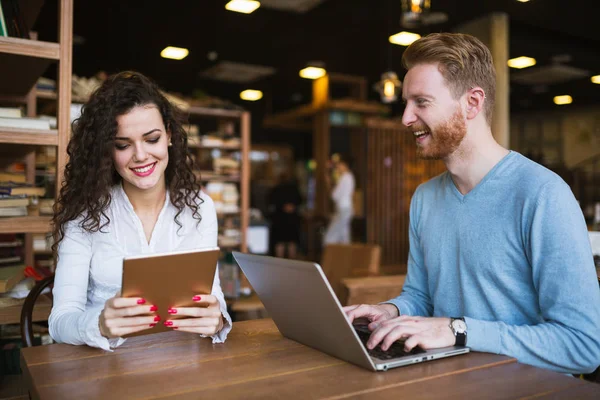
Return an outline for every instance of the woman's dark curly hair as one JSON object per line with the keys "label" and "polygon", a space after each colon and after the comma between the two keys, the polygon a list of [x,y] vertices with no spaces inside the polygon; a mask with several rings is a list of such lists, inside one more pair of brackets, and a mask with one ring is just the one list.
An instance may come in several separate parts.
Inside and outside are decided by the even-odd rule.
{"label": "woman's dark curly hair", "polygon": [[65,233],[66,224],[83,216],[78,226],[88,232],[97,232],[109,224],[110,220],[105,212],[111,201],[111,188],[122,181],[114,166],[112,157],[115,137],[118,129],[117,117],[122,116],[138,106],[155,105],[161,114],[166,129],[171,135],[171,145],[168,150],[169,161],[165,171],[166,185],[170,193],[170,201],[178,210],[174,221],[182,228],[178,218],[187,205],[192,211],[192,216],[200,222],[199,199],[198,195],[200,188],[192,169],[193,161],[188,150],[188,138],[183,128],[184,116],[182,112],[168,101],[153,81],[138,72],[122,72],[109,77],[91,96],[88,102],[83,106],[81,116],[72,123],[72,136],[67,148],[69,159],[64,171],[64,181],[54,208],[53,227],[54,242],[52,249],[55,256]]}

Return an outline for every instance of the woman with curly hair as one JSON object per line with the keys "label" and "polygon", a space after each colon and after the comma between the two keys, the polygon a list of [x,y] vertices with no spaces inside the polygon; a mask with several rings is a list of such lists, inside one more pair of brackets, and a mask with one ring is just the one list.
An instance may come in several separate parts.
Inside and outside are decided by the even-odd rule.
{"label": "woman with curly hair", "polygon": [[50,335],[58,342],[97,347],[107,350],[121,345],[123,335],[152,328],[159,322],[171,328],[212,337],[214,343],[222,343],[232,328],[217,273],[215,277],[211,295],[195,296],[198,307],[183,307],[169,310],[170,314],[184,315],[185,319],[169,320],[168,316],[156,316],[156,307],[141,298],[120,298],[123,257],[129,256],[217,246],[217,219],[213,201],[201,191],[194,175],[180,113],[161,93],[157,85],[145,76],[134,72],[123,72],[108,78],[83,107],[81,116],[73,123],[72,134],[67,151],[70,158],[65,168],[63,184],[55,207],[53,251],[57,257],[53,308],[49,319]]}

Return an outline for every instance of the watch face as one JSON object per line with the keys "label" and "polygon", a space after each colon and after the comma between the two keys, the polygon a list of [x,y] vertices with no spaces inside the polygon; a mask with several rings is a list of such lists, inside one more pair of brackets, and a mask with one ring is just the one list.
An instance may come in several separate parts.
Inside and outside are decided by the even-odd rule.
{"label": "watch face", "polygon": [[452,326],[456,333],[462,333],[466,332],[466,323],[463,321],[458,319],[455,319],[454,321],[453,319]]}

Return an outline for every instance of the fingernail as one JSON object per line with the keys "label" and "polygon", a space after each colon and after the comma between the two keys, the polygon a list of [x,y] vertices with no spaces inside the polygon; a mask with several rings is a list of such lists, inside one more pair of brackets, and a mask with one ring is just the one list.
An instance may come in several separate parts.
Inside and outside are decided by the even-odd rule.
{"label": "fingernail", "polygon": [[154,327],[158,324],[155,323],[153,323],[149,325],[151,326],[149,327]]}
{"label": "fingernail", "polygon": [[150,310],[151,312],[159,310],[157,309],[159,308],[155,305],[152,305],[150,308]]}
{"label": "fingernail", "polygon": [[166,326],[172,326],[173,324],[173,322],[171,321],[165,321],[164,324]]}
{"label": "fingernail", "polygon": [[142,298],[141,298],[137,300],[137,304],[145,304],[146,302],[146,300]]}
{"label": "fingernail", "polygon": [[161,317],[159,316],[155,316],[154,319],[154,321],[160,321],[161,319]]}
{"label": "fingernail", "polygon": [[177,309],[169,308],[168,311],[169,314],[177,314]]}
{"label": "fingernail", "polygon": [[193,297],[192,300],[197,302],[198,301],[202,300],[201,299],[201,296],[196,295],[196,296]]}
{"label": "fingernail", "polygon": [[174,327],[171,329],[177,330],[178,328],[179,327]]}

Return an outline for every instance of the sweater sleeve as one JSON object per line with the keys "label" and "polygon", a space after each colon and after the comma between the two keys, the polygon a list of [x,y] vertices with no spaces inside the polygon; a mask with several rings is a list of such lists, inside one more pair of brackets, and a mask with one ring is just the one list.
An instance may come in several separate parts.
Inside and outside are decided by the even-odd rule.
{"label": "sweater sleeve", "polygon": [[409,230],[409,251],[407,275],[401,295],[387,302],[394,305],[398,308],[400,315],[423,316],[427,317],[433,315],[433,304],[429,292],[429,286],[427,270],[424,265],[423,253],[421,249],[420,240],[417,231],[420,200],[419,190],[417,190],[411,200]]}
{"label": "sweater sleeve", "polygon": [[87,295],[92,247],[90,235],[82,230],[76,221],[67,224],[64,237],[59,246],[58,257],[53,293],[53,306],[49,320],[49,329],[51,337],[57,342],[78,345],[84,344],[110,351],[111,347],[115,347],[121,344],[125,339],[107,339],[101,335],[99,327],[99,316],[104,306],[96,307],[87,307]]}
{"label": "sweater sleeve", "polygon": [[547,184],[542,188],[528,222],[524,226],[523,237],[527,255],[531,265],[534,285],[539,297],[540,312],[543,322],[536,325],[509,325],[499,321],[487,321],[465,318],[468,329],[467,345],[474,350],[509,355],[517,358],[520,362],[565,373],[589,373],[600,365],[600,292],[594,266],[590,243],[582,213],[571,191],[564,182]]}

